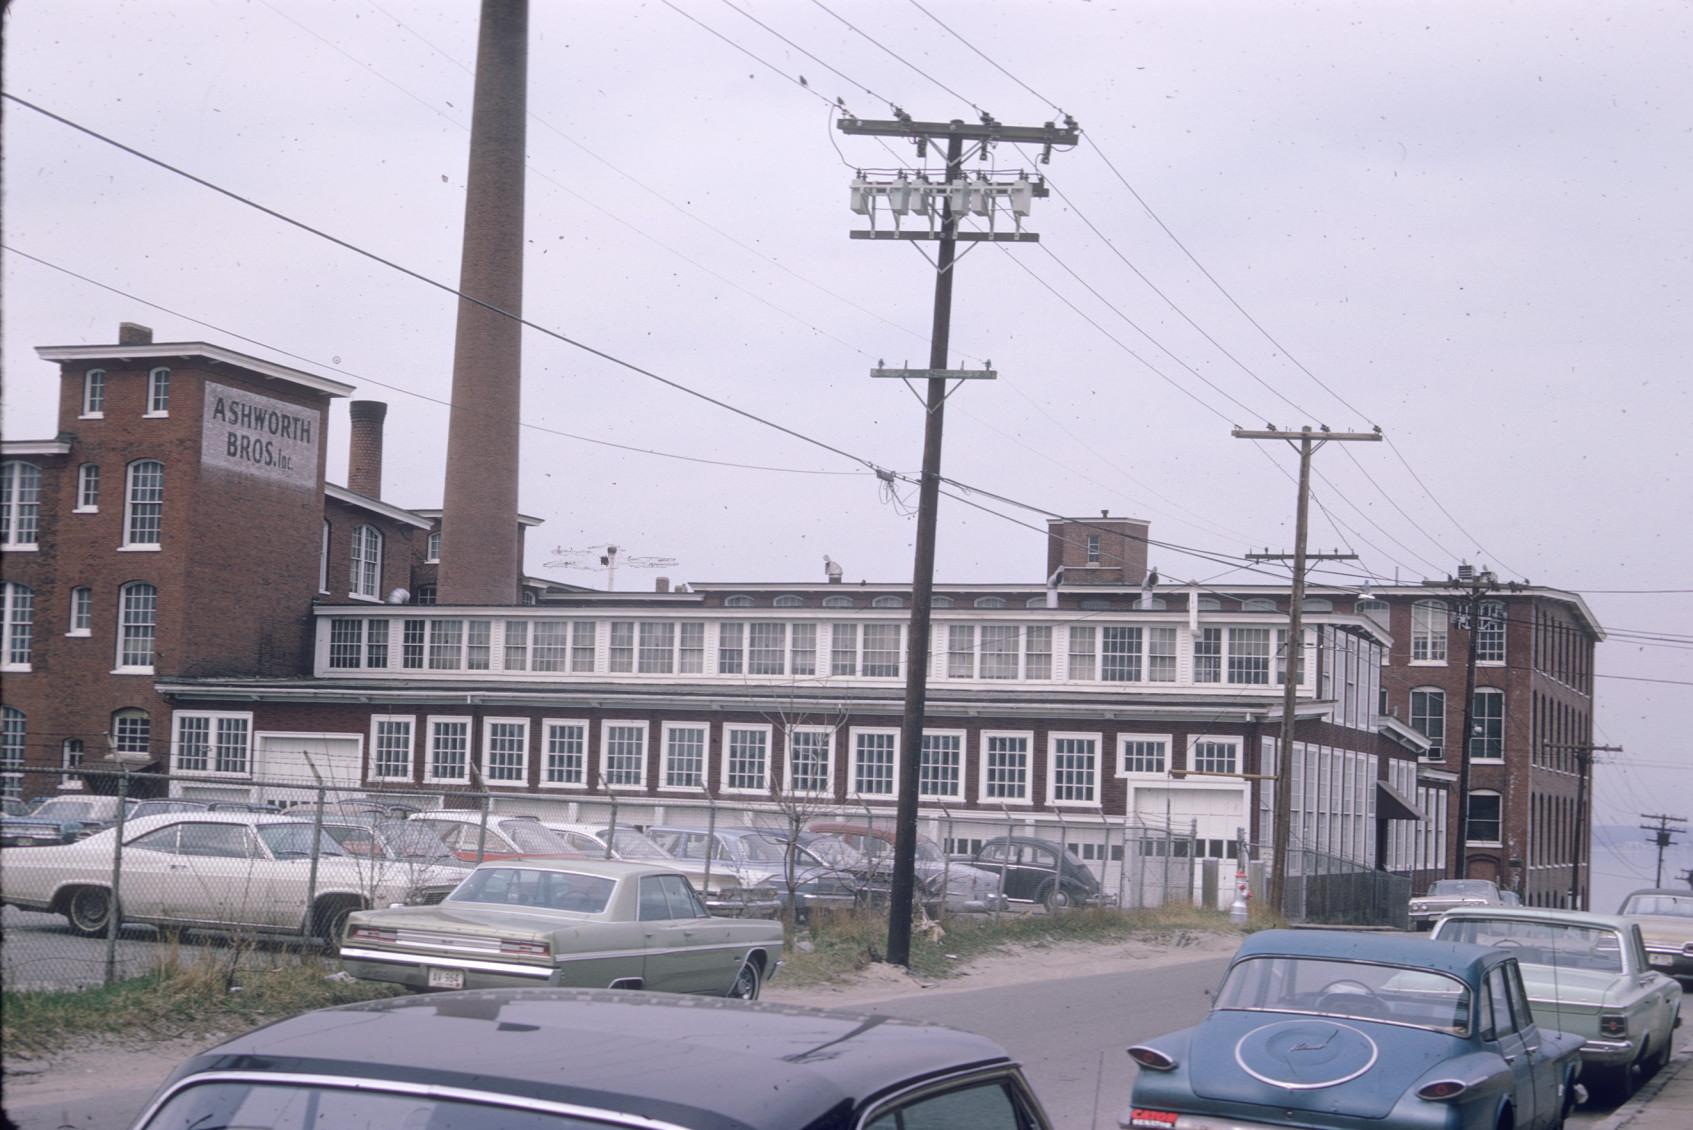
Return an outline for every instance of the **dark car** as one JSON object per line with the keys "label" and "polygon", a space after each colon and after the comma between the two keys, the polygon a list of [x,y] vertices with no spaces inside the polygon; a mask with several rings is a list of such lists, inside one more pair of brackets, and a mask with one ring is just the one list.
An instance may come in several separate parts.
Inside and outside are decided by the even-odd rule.
{"label": "dark car", "polygon": [[112,796],[86,795],[51,797],[39,803],[25,815],[6,814],[0,821],[0,846],[30,846],[74,843],[115,824],[119,800]]}
{"label": "dark car", "polygon": [[965,858],[972,866],[1001,875],[1004,896],[1011,902],[1039,903],[1050,911],[1066,907],[1098,904],[1108,901],[1097,877],[1075,853],[1073,846],[1035,837],[1005,836],[985,841],[974,856]]}
{"label": "dark car", "polygon": [[136,1130],[184,1130],[189,1127],[453,1127],[462,1130],[591,1130],[596,1127],[639,1127],[645,1130],[831,1130],[970,1127],[985,1130],[1050,1130],[1050,1124],[1013,1060],[986,1038],[914,1022],[792,1007],[609,990],[522,989],[473,991],[387,999],[312,1012],[247,1033],[188,1060],[166,1082],[135,1125]]}

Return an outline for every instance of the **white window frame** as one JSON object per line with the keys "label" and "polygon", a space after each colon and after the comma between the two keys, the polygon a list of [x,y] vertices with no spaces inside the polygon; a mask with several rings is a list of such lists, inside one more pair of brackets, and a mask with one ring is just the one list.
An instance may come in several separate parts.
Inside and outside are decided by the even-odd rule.
{"label": "white window frame", "polygon": [[[0,500],[5,506],[6,520],[0,530],[0,547],[7,551],[36,552],[39,547],[41,483],[41,471],[38,465],[22,460],[3,460],[0,465],[11,472],[8,480],[0,479],[0,492],[4,492],[4,498]],[[24,527],[25,493],[24,478],[33,474],[33,500],[26,504],[30,510],[30,532],[28,541],[19,536]]]}
{"label": "white window frame", "polygon": [[968,735],[965,730],[948,728],[923,728],[922,738],[941,737],[957,739],[958,747],[958,761],[954,791],[946,793],[924,791],[922,785],[922,752],[919,750],[919,800],[943,801],[950,800],[963,801],[965,783],[968,773]]}
{"label": "white window frame", "polygon": [[[978,804],[985,806],[1001,804],[1028,806],[1032,804],[1032,783],[1036,766],[1035,731],[986,730],[979,733],[977,739],[978,786]],[[990,739],[1011,739],[1023,741],[1025,757],[1022,795],[1015,797],[1002,797],[990,796],[989,789],[990,752],[988,747]]]}
{"label": "white window frame", "polygon": [[143,414],[144,418],[167,418],[169,414],[171,371],[168,367],[158,367],[149,371],[147,386],[147,407]]}
{"label": "white window frame", "polygon": [[[1502,687],[1475,687],[1475,701],[1471,705],[1469,716],[1471,734],[1466,737],[1465,753],[1472,763],[1499,764],[1506,760],[1508,732],[1508,706],[1506,692]],[[1480,719],[1480,713],[1475,707],[1484,698],[1498,701],[1499,751],[1498,756],[1484,756],[1473,752],[1471,747],[1477,739],[1474,732]]]}
{"label": "white window frame", "polygon": [[[191,709],[173,711],[171,716],[170,765],[173,774],[198,778],[249,780],[253,777],[255,740],[254,716],[252,711],[212,711]],[[245,769],[240,771],[217,770],[219,723],[226,720],[245,722],[246,728]],[[189,718],[208,720],[207,769],[184,769],[180,763],[182,722]]]}
{"label": "white window frame", "polygon": [[[1114,776],[1119,779],[1154,780],[1167,780],[1172,764],[1174,745],[1172,733],[1118,732],[1115,745]],[[1161,742],[1164,748],[1163,759],[1164,769],[1160,771],[1129,770],[1125,767],[1127,756],[1125,747],[1132,742]]]}
{"label": "white window frame", "polygon": [[[644,791],[647,784],[647,767],[650,753],[651,723],[646,719],[602,719],[599,725],[599,738],[596,761],[600,787],[608,792],[617,791]],[[611,784],[607,775],[610,753],[608,746],[611,727],[623,727],[638,728],[641,734],[641,751],[638,780],[634,783]]]}
{"label": "white window frame", "polygon": [[103,419],[106,388],[107,370],[96,368],[85,371],[84,376],[79,419]]}
{"label": "white window frame", "polygon": [[[786,794],[810,797],[832,797],[834,792],[836,756],[836,737],[841,727],[824,725],[790,725],[784,735],[783,774],[783,789]],[[823,778],[826,783],[822,790],[796,790],[793,773],[793,759],[794,736],[799,733],[826,735],[823,748],[824,766]]]}
{"label": "white window frame", "polygon": [[[768,796],[773,772],[774,746],[774,727],[768,724],[750,723],[725,723],[721,727],[720,754],[720,786],[722,793],[731,795]],[[762,735],[764,743],[764,763],[762,788],[730,787],[731,748],[731,734],[736,731],[754,732]]]}
{"label": "white window frame", "polygon": [[1443,687],[1425,685],[1413,687],[1408,691],[1406,703],[1407,716],[1406,724],[1420,734],[1424,732],[1418,728],[1415,720],[1417,716],[1415,705],[1417,695],[1438,694],[1442,705],[1441,718],[1441,733],[1438,740],[1423,734],[1434,744],[1438,754],[1431,750],[1423,760],[1432,761],[1443,760],[1450,746],[1449,739],[1452,728],[1450,696]]}
{"label": "white window frame", "polygon": [[[528,788],[531,747],[530,721],[527,717],[511,716],[494,716],[482,718],[480,761],[479,768],[484,785],[524,789]],[[519,728],[523,737],[517,779],[495,778],[490,771],[491,741],[494,725],[515,725]]]}
{"label": "white window frame", "polygon": [[[1410,611],[1411,620],[1409,662],[1413,666],[1446,666],[1450,655],[1450,607],[1444,600],[1425,598],[1413,602]],[[1417,658],[1418,644],[1423,643],[1424,658]],[[1430,618],[1438,618],[1438,626],[1431,625]],[[1439,656],[1433,657],[1437,640]]]}
{"label": "white window frame", "polygon": [[[132,461],[125,466],[124,506],[121,550],[128,552],[157,552],[162,550],[164,497],[165,493],[164,464],[161,460],[145,458]],[[154,466],[158,468],[159,476],[156,499],[148,499],[144,504],[157,507],[158,541],[143,541],[135,539],[137,514],[136,479],[138,470],[145,466]]]}
{"label": "white window frame", "polygon": [[[1463,818],[1465,822],[1466,842],[1469,847],[1480,846],[1498,847],[1502,845],[1505,826],[1505,813],[1502,794],[1499,790],[1483,789],[1473,789],[1469,794]],[[1472,821],[1469,810],[1477,797],[1490,797],[1498,802],[1498,823],[1500,831],[1499,836],[1493,839],[1475,839],[1468,836]]]}
{"label": "white window frame", "polygon": [[98,498],[101,482],[100,467],[98,463],[84,462],[77,467],[76,502],[72,513],[90,514],[99,512]]}
{"label": "white window frame", "polygon": [[[395,781],[412,782],[417,769],[418,735],[415,715],[376,714],[371,716],[367,747],[369,754],[366,771],[368,781]],[[408,771],[402,776],[381,774],[377,772],[381,747],[379,729],[384,724],[391,725],[404,724],[407,728],[407,755]]]}
{"label": "white window frame", "polygon": [[[470,766],[474,763],[475,751],[472,744],[475,737],[474,719],[467,715],[428,715],[425,719],[425,725],[421,746],[423,783],[468,784]],[[460,776],[445,776],[435,774],[436,728],[438,723],[460,724],[464,726],[465,743],[464,758],[465,772]]]}
{"label": "white window frame", "polygon": [[61,742],[60,757],[61,774],[58,787],[65,791],[83,791],[84,781],[76,775],[86,757],[86,747],[82,738],[66,738]]}
{"label": "white window frame", "polygon": [[[901,730],[897,727],[855,726],[848,729],[848,762],[847,795],[849,799],[872,799],[893,800],[897,798],[900,778],[902,753]],[[858,740],[860,735],[893,735],[893,760],[890,792],[885,793],[865,793],[858,790],[859,767]]]}
{"label": "white window frame", "polygon": [[325,517],[322,524],[322,530],[320,544],[319,579],[318,592],[327,595],[329,591],[329,555],[331,540],[331,521]]}
{"label": "white window frame", "polygon": [[[0,587],[0,630],[0,671],[15,672],[28,672],[32,670],[33,649],[35,640],[35,594],[30,586],[6,580]],[[21,638],[24,657],[21,661],[13,661],[13,653]],[[28,619],[20,615],[20,608],[27,603]],[[21,599],[27,593],[27,602]]]}
{"label": "white window frame", "polygon": [[[587,772],[591,756],[591,722],[585,718],[544,717],[540,721],[538,752],[538,788],[549,789],[585,788],[587,783]],[[548,780],[549,758],[553,756],[549,747],[553,736],[551,732],[554,727],[573,727],[578,730],[581,747],[579,754],[580,762],[579,777],[575,780]]]}
{"label": "white window frame", "polygon": [[[1508,632],[1509,618],[1506,603],[1498,599],[1479,602],[1472,630],[1478,633],[1477,646],[1477,666],[1504,667],[1508,660]],[[1496,639],[1496,649],[1489,643],[1490,639]],[[1492,628],[1483,629],[1486,624],[1493,624]]]}
{"label": "white window frame", "polygon": [[[1090,809],[1099,809],[1105,776],[1102,770],[1101,759],[1104,747],[1103,732],[1053,731],[1048,733],[1045,800],[1049,807],[1070,807]],[[1093,798],[1086,800],[1056,800],[1057,785],[1056,770],[1057,745],[1061,741],[1080,740],[1093,742]]]}
{"label": "white window frame", "polygon": [[1233,750],[1233,769],[1227,772],[1238,774],[1244,773],[1244,738],[1237,734],[1190,734],[1186,749],[1185,773],[1202,781],[1232,781],[1240,778],[1223,776],[1215,771],[1198,769],[1196,763],[1200,743],[1210,743],[1230,746]]}
{"label": "white window frame", "polygon": [[93,599],[91,586],[77,586],[72,588],[68,622],[69,630],[65,633],[69,637],[90,637],[92,633]]}
{"label": "white window frame", "polygon": [[424,561],[428,564],[439,564],[442,532],[439,528],[429,532],[426,539],[426,547]]}
{"label": "white window frame", "polygon": [[[146,756],[149,760],[153,759],[153,740],[150,711],[137,707],[122,707],[112,712],[109,719],[108,734],[112,748],[116,754],[138,753]],[[120,721],[127,719],[138,719],[146,723],[146,737],[141,750],[124,748],[120,736]]]}
{"label": "white window frame", "polygon": [[144,665],[125,665],[126,630],[128,625],[127,595],[131,589],[142,586],[152,589],[153,600],[150,637],[151,643],[150,654],[156,662],[158,639],[158,587],[150,582],[132,581],[119,586],[116,612],[118,621],[115,657],[115,664],[112,674],[153,674],[155,664],[151,662]]}
{"label": "white window frame", "polygon": [[[710,770],[712,726],[708,721],[663,721],[660,725],[660,761],[658,787],[664,790],[676,792],[704,793],[710,776]],[[671,748],[671,734],[680,730],[698,730],[703,734],[700,756],[699,780],[697,784],[671,784],[670,779],[672,765]]]}
{"label": "white window frame", "polygon": [[[374,524],[363,523],[353,529],[349,549],[349,590],[347,595],[350,599],[376,601],[381,601],[383,560],[385,548],[383,534]],[[367,556],[366,533],[375,539],[373,558]],[[367,579],[367,573],[373,573],[373,584],[369,592],[360,587]]]}

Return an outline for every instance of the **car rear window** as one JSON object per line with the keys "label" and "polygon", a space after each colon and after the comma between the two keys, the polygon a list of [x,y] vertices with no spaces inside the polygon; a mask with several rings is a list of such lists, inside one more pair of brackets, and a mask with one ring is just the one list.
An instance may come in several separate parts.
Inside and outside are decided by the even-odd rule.
{"label": "car rear window", "polygon": [[427,1095],[354,1089],[351,1078],[346,1086],[220,1081],[190,1085],[169,1098],[145,1124],[146,1130],[205,1130],[212,1127],[264,1127],[270,1130],[322,1130],[326,1127],[403,1127],[409,1130],[603,1130],[607,1123],[501,1104],[491,1096],[489,1102],[462,1101]]}
{"label": "car rear window", "polygon": [[1616,931],[1567,923],[1523,919],[1480,917],[1455,917],[1439,922],[1435,936],[1442,941],[1464,942],[1506,949],[1522,963],[1609,973],[1623,973],[1622,938]]}
{"label": "car rear window", "polygon": [[1242,959],[1230,969],[1216,999],[1215,1009],[1287,1012],[1377,1020],[1431,1029],[1460,1036],[1470,1033],[1471,992],[1464,982],[1453,976],[1424,968],[1306,957],[1266,956]]}
{"label": "car rear window", "polygon": [[1662,894],[1629,896],[1620,913],[1627,915],[1688,917],[1693,919],[1693,895],[1685,896]]}
{"label": "car rear window", "polygon": [[608,877],[545,869],[490,865],[484,865],[476,870],[447,897],[447,901],[546,908],[585,913],[601,913],[605,910],[616,883]]}

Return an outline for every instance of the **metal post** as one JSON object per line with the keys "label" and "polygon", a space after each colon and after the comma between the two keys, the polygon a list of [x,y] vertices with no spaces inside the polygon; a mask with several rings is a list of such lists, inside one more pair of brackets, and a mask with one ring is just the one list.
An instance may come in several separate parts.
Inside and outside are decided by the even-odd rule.
{"label": "metal post", "polygon": [[610,808],[609,819],[609,825],[605,839],[604,858],[610,860],[614,858],[615,854],[613,845],[618,827],[618,802],[616,794],[608,788],[607,793]]}
{"label": "metal post", "polygon": [[116,954],[120,917],[120,896],[122,853],[129,780],[129,767],[124,763],[119,781],[116,820],[114,828],[114,843],[103,979],[105,985],[111,986],[116,980]]}
{"label": "metal post", "polygon": [[1054,808],[1054,813],[1060,825],[1060,847],[1054,879],[1054,908],[1059,909],[1058,901],[1063,895],[1063,878],[1066,865],[1067,841],[1067,824],[1060,809]]}
{"label": "metal post", "polygon": [[702,883],[706,892],[710,890],[711,877],[716,845],[715,834],[717,807],[715,797],[708,797],[708,823],[704,873]]}
{"label": "metal post", "polygon": [[487,826],[490,813],[491,795],[484,790],[479,795],[480,816],[478,830],[476,863],[479,867],[485,861],[487,832]]}
{"label": "metal post", "polygon": [[942,803],[941,807],[946,819],[946,827],[945,838],[948,848],[943,851],[943,882],[939,910],[943,916],[946,912],[946,900],[950,889],[950,865],[953,852],[956,848],[953,833],[953,818],[948,806]]}
{"label": "metal post", "polygon": [[1125,810],[1121,827],[1121,857],[1119,867],[1118,900],[1117,904],[1120,910],[1124,907],[1126,895],[1126,877],[1130,859],[1129,838],[1129,813]]}
{"label": "metal post", "polygon": [[[314,808],[313,828],[309,859],[308,884],[306,905],[307,911],[303,926],[304,936],[310,937],[315,926],[313,910],[317,886],[326,792],[320,778],[316,791],[316,804]],[[307,760],[315,775],[316,771],[308,755]]]}

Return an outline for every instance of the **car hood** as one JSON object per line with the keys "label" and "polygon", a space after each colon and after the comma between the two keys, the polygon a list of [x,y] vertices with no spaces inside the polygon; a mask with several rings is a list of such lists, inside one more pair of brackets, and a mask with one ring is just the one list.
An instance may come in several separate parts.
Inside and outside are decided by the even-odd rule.
{"label": "car hood", "polygon": [[1465,1046],[1453,1037],[1437,1032],[1364,1020],[1283,1013],[1216,1010],[1194,1032],[1187,1061],[1195,1095],[1209,1100],[1368,1118],[1385,1118],[1408,1089],[1438,1063],[1459,1053]]}
{"label": "car hood", "polygon": [[1629,919],[1638,924],[1645,941],[1650,945],[1665,946],[1680,949],[1693,941],[1693,919],[1671,916],[1633,916]]}

